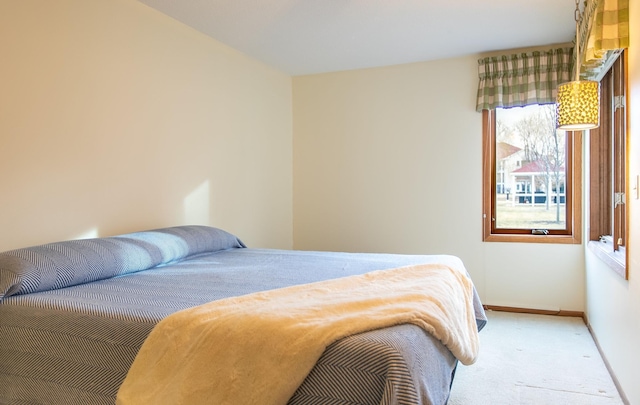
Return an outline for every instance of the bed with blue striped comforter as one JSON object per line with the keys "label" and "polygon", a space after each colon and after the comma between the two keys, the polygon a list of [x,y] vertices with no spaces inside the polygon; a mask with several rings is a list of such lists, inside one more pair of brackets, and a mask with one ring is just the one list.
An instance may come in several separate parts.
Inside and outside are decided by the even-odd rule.
{"label": "bed with blue striped comforter", "polygon": [[[114,404],[117,391],[145,338],[160,320],[177,311],[223,298],[413,264],[438,263],[459,267],[463,265],[456,257],[298,251],[248,248],[236,237],[220,229],[200,226],[184,226],[104,238],[61,242],[0,253],[0,404]],[[355,335],[339,340],[328,347],[314,368],[290,400],[288,404],[367,405],[407,404],[442,405],[447,402],[457,360],[438,340],[415,325],[399,325]],[[480,330],[486,318],[476,294],[475,299],[476,318]],[[274,384],[287,375],[273,375]]]}

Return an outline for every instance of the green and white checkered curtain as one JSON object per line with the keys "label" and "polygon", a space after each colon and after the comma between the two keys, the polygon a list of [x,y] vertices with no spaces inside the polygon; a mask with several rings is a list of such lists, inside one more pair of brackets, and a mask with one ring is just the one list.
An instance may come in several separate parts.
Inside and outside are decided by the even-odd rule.
{"label": "green and white checkered curtain", "polygon": [[532,104],[544,104],[555,103],[558,84],[571,81],[572,59],[573,48],[557,48],[545,52],[539,51],[483,58],[478,61],[479,67],[479,82],[476,111],[500,107],[509,107],[524,106]]}
{"label": "green and white checkered curtain", "polygon": [[580,34],[581,66],[581,79],[600,80],[610,65],[621,50],[629,46],[629,0],[586,0],[584,10],[579,26]]}

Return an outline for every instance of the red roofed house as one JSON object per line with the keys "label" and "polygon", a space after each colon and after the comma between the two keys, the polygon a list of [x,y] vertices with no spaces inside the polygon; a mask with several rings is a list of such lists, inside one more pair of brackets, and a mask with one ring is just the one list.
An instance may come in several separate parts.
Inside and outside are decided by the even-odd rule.
{"label": "red roofed house", "polygon": [[559,195],[561,205],[565,203],[565,168],[560,166],[558,176],[559,190],[556,190],[555,171],[555,167],[547,167],[544,161],[534,161],[525,164],[518,169],[511,172],[512,184],[516,185],[513,202],[513,204],[546,204],[548,196],[550,203],[555,203]]}

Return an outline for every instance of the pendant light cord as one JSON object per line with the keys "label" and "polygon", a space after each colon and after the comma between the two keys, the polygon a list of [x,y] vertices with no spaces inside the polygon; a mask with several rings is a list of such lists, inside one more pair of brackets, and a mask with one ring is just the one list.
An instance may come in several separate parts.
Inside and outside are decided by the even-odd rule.
{"label": "pendant light cord", "polygon": [[581,15],[579,7],[579,0],[575,0],[576,8],[574,14],[575,19],[576,23],[576,43],[575,47],[576,51],[576,76],[574,80],[579,81],[580,79],[580,59],[581,59],[579,43],[580,42],[579,27],[579,22]]}

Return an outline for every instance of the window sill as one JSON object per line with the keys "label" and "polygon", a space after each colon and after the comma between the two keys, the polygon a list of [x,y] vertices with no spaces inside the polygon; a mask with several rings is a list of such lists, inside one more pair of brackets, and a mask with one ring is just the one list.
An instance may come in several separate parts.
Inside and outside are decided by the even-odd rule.
{"label": "window sill", "polygon": [[504,242],[527,243],[544,243],[567,244],[580,244],[581,240],[571,235],[541,235],[519,234],[490,234],[483,237],[483,242]]}
{"label": "window sill", "polygon": [[613,271],[624,279],[627,279],[626,268],[626,255],[624,250],[618,251],[613,251],[612,245],[613,244],[601,241],[588,241],[588,248]]}

